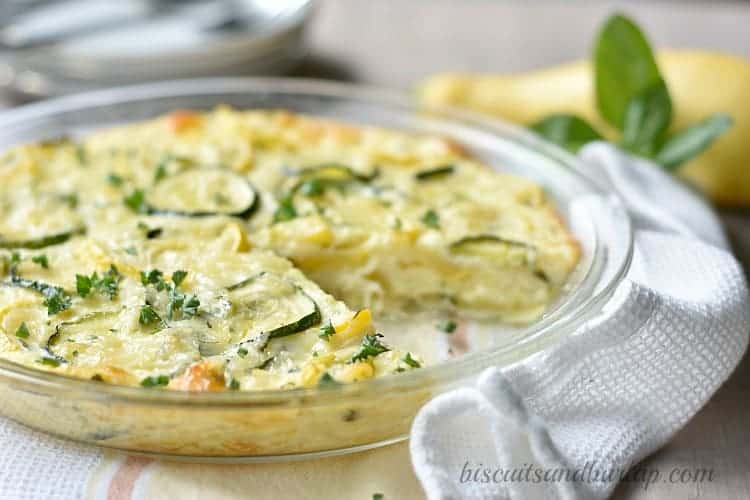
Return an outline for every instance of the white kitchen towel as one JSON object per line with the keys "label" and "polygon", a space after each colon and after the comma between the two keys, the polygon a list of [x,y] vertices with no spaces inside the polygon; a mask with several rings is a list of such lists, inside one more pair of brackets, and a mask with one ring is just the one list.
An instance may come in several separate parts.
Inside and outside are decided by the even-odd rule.
{"label": "white kitchen towel", "polygon": [[[635,251],[631,270],[603,311],[558,346],[507,369],[488,368],[473,385],[436,397],[420,411],[412,427],[410,447],[414,469],[430,499],[605,499],[630,467],[666,443],[705,403],[733,371],[746,349],[750,324],[750,305],[743,271],[728,249],[718,218],[700,198],[652,164],[629,157],[608,144],[598,143],[586,146],[580,154],[587,175],[606,184],[624,200],[635,226]],[[655,477],[634,477],[631,470],[631,480],[649,481]]]}

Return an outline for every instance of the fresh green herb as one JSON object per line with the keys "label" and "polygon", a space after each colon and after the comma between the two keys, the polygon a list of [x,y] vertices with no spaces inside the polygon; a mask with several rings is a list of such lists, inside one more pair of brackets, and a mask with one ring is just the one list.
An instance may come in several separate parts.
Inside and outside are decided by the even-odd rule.
{"label": "fresh green herb", "polygon": [[381,493],[374,493],[372,499],[373,500],[382,500],[384,499],[384,495]]}
{"label": "fresh green herb", "polygon": [[54,367],[59,367],[61,363],[58,359],[50,357],[41,357],[38,361],[38,363],[49,366]]}
{"label": "fresh green herb", "polygon": [[274,223],[282,222],[294,219],[298,216],[297,212],[294,206],[293,200],[291,196],[287,196],[281,200],[278,209],[274,212],[273,219]]}
{"label": "fresh green herb", "polygon": [[161,318],[153,308],[150,304],[146,304],[141,307],[139,317],[139,323],[144,326],[159,322],[160,323],[162,322]]}
{"label": "fresh green herb", "polygon": [[602,136],[583,120],[573,115],[563,114],[553,114],[532,125],[531,129],[551,141],[563,147],[573,153],[575,153],[585,144],[589,142],[602,139]]}
{"label": "fresh green herb", "polygon": [[328,323],[320,327],[320,332],[318,336],[324,340],[329,341],[330,337],[336,333],[335,329],[330,321]]}
{"label": "fresh green herb", "polygon": [[405,357],[404,357],[402,361],[408,365],[413,368],[419,368],[422,366],[421,365],[418,361],[411,357],[411,355],[408,351]]}
{"label": "fresh green herb", "polygon": [[420,181],[431,180],[448,176],[455,172],[455,167],[452,165],[445,165],[431,169],[419,171],[415,175],[416,180]]}
{"label": "fresh green herb", "polygon": [[439,216],[435,210],[430,209],[422,216],[421,221],[425,226],[435,229],[440,229],[440,221]]}
{"label": "fresh green herb", "polygon": [[149,207],[145,200],[145,195],[143,191],[139,189],[136,189],[128,196],[123,199],[124,203],[132,210],[137,213],[145,214],[149,212]]}
{"label": "fresh green herb", "polygon": [[303,195],[313,197],[322,195],[325,190],[324,182],[317,178],[312,178],[305,181],[298,187],[298,192]]}
{"label": "fresh green herb", "polygon": [[165,163],[161,163],[157,165],[154,176],[154,183],[157,183],[162,180],[167,176],[167,172]]}
{"label": "fresh green herb", "polygon": [[164,290],[167,286],[163,278],[163,272],[157,269],[153,269],[147,273],[142,271],[140,273],[141,282],[143,286],[154,285],[157,290],[160,291]]}
{"label": "fresh green herb", "polygon": [[436,328],[446,333],[452,333],[456,330],[457,326],[457,325],[454,321],[450,320],[444,320],[446,321],[442,321],[436,325]]}
{"label": "fresh green herb", "polygon": [[[731,117],[721,113],[711,115],[701,122],[671,136],[667,134],[673,117],[672,101],[666,84],[660,72],[651,47],[645,36],[633,21],[618,13],[609,18],[598,35],[593,53],[595,89],[597,109],[603,119],[621,133],[619,141],[620,146],[633,154],[651,159],[668,170],[674,170],[683,163],[700,154],[731,126]],[[570,115],[552,115],[535,124],[531,128],[544,137],[573,152],[577,152],[582,145],[591,141],[601,140],[602,136],[581,118]]]}
{"label": "fresh green herb", "polygon": [[184,301],[181,306],[181,313],[182,317],[188,319],[193,317],[198,314],[198,310],[200,306],[200,302],[196,295],[192,295],[187,297]]}
{"label": "fresh green herb", "polygon": [[123,251],[128,254],[133,256],[137,256],[138,253],[136,248],[133,246],[129,246],[124,248],[123,247]]}
{"label": "fresh green herb", "polygon": [[170,300],[167,306],[167,317],[170,321],[178,316],[184,319],[189,319],[197,315],[200,302],[196,295],[192,295],[188,296],[176,290],[174,286],[170,288]]}
{"label": "fresh green herb", "polygon": [[75,193],[71,193],[67,194],[61,194],[59,197],[60,200],[68,204],[71,209],[77,208],[79,201],[78,195]]}
{"label": "fresh green herb", "polygon": [[187,271],[174,271],[172,278],[172,284],[168,283],[164,280],[162,271],[155,269],[147,272],[140,271],[141,282],[144,286],[153,285],[157,291],[162,291],[167,290],[169,293],[169,301],[167,308],[166,317],[170,321],[179,316],[183,319],[188,319],[197,315],[200,304],[199,299],[194,295],[188,296],[177,290],[187,275]]}
{"label": "fresh green herb", "polygon": [[11,254],[9,264],[10,262],[10,270],[11,274],[16,274],[18,265],[20,265],[22,259],[19,252],[13,252]]}
{"label": "fresh green herb", "polygon": [[231,378],[231,379],[228,386],[230,390],[239,390],[240,388],[240,383],[235,378]]}
{"label": "fresh green herb", "polygon": [[338,385],[339,383],[327,372],[323,373],[323,374],[318,381],[318,386],[325,386]]}
{"label": "fresh green herb", "polygon": [[704,150],[718,137],[731,127],[732,123],[731,116],[724,114],[715,114],[706,119],[677,133],[667,140],[657,155],[655,160],[669,170],[673,170],[684,162],[698,155]]}
{"label": "fresh green herb", "polygon": [[45,293],[46,300],[42,303],[48,308],[48,315],[54,315],[70,308],[72,302],[70,296],[60,287],[49,287],[44,289],[48,292]]}
{"label": "fresh green herb", "polygon": [[91,276],[80,275],[76,274],[76,289],[79,296],[83,298],[87,297],[93,290],[101,295],[106,296],[111,300],[116,299],[118,292],[118,285],[122,277],[115,265],[110,265],[109,270],[100,277],[97,272],[93,272]]}
{"label": "fresh green herb", "polygon": [[15,333],[16,337],[24,339],[28,338],[30,335],[30,333],[27,326],[25,322],[22,322]]}
{"label": "fresh green herb", "polygon": [[391,350],[378,340],[384,336],[377,333],[373,335],[365,335],[362,341],[360,349],[351,359],[350,363],[367,360],[368,358],[377,356],[383,353]]}
{"label": "fresh green herb", "polygon": [[248,355],[248,350],[244,348],[240,347],[237,351],[238,356],[242,357],[243,358]]}
{"label": "fresh green herb", "polygon": [[160,160],[156,167],[154,175],[154,183],[157,183],[165,178],[168,174],[168,167],[170,163],[176,162],[182,165],[188,165],[194,163],[190,158],[177,156],[171,153],[165,153]]}
{"label": "fresh green herb", "polygon": [[45,269],[49,269],[49,265],[47,257],[44,253],[40,255],[34,256],[31,259],[32,262],[37,264],[41,266],[41,267]]}
{"label": "fresh green herb", "polygon": [[76,290],[79,296],[84,297],[88,296],[89,293],[94,285],[92,281],[91,277],[80,274],[76,274]]}
{"label": "fresh green herb", "polygon": [[622,15],[616,14],[609,18],[600,32],[595,43],[594,54],[596,101],[599,112],[604,119],[619,130],[624,130],[626,113],[632,99],[663,81],[655,60],[651,47],[643,34],[633,21]]}
{"label": "fresh green herb", "polygon": [[187,271],[181,270],[176,270],[172,275],[172,280],[176,287],[179,287],[182,282],[183,282],[187,275]]}
{"label": "fresh green herb", "polygon": [[158,376],[150,376],[145,378],[141,380],[140,384],[142,387],[149,388],[157,387],[161,386],[165,386],[169,384],[169,377],[165,375],[160,375]]}
{"label": "fresh green herb", "polygon": [[123,185],[124,181],[123,177],[120,176],[114,173],[109,173],[107,177],[107,182],[114,187],[119,187]]}
{"label": "fresh green herb", "polygon": [[626,149],[636,154],[646,157],[651,157],[662,142],[672,117],[672,106],[666,85],[662,79],[632,98],[629,102],[625,112],[624,124],[622,130],[621,144]]}

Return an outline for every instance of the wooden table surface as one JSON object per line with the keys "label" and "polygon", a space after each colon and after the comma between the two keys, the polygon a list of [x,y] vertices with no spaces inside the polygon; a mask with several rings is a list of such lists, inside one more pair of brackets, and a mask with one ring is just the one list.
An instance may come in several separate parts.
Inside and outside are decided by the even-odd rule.
{"label": "wooden table surface", "polygon": [[[646,30],[652,40],[660,46],[713,48],[750,56],[750,3],[730,2],[636,2],[437,0],[329,0],[323,2],[309,34],[311,53],[309,59],[297,71],[297,75],[341,79],[406,89],[419,78],[434,72],[453,70],[506,72],[529,69],[584,56],[588,53],[593,34],[607,14],[617,9],[632,14]],[[639,484],[620,485],[613,496],[618,500],[695,499],[750,499],[750,359],[746,358],[737,371],[698,415],[662,449],[644,461],[644,465],[668,472],[674,468],[714,468],[716,477],[712,483],[678,485],[658,483],[646,490]],[[724,213],[724,217],[737,254],[750,269],[750,215]]]}

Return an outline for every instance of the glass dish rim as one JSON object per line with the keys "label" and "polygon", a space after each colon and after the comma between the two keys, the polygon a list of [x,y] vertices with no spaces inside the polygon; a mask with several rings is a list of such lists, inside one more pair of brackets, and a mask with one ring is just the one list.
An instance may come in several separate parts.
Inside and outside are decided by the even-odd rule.
{"label": "glass dish rim", "polygon": [[[633,228],[628,216],[622,220],[628,244],[608,282],[561,317],[544,318],[525,329],[523,337],[508,345],[468,354],[417,370],[335,386],[254,391],[195,392],[163,390],[152,390],[136,387],[108,384],[30,368],[0,358],[0,377],[47,389],[78,390],[87,399],[105,398],[148,405],[209,407],[232,406],[264,407],[283,406],[293,403],[314,406],[366,392],[383,393],[394,389],[419,388],[428,382],[449,382],[478,374],[484,368],[498,364],[502,355],[548,337],[566,328],[572,331],[581,324],[576,321],[603,304],[610,297],[629,269],[633,253]],[[408,95],[400,91],[361,85],[314,79],[263,77],[224,77],[185,79],[116,87],[50,99],[0,112],[0,127],[51,116],[59,112],[83,111],[87,108],[172,97],[183,97],[211,93],[268,92],[315,95],[352,101],[363,101],[393,108],[403,108],[414,113],[425,112]],[[428,111],[439,115],[440,119],[494,135],[517,146],[545,156],[569,169],[578,181],[594,192],[620,203],[618,196],[581,172],[580,159],[519,126],[472,112],[449,107],[430,107]],[[519,361],[543,351],[550,346],[522,355]],[[598,241],[595,251],[600,251]]]}

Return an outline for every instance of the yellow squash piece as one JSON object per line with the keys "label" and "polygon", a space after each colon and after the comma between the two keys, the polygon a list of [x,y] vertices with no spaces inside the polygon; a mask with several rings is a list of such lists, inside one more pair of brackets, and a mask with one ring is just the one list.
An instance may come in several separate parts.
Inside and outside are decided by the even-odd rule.
{"label": "yellow squash piece", "polygon": [[[679,168],[679,175],[703,190],[712,200],[724,205],[750,205],[750,171],[747,166],[750,156],[750,60],[722,53],[696,50],[664,50],[657,53],[657,60],[674,102],[675,115],[671,132],[680,130],[705,118],[712,113],[723,112],[731,115],[734,123],[731,129],[717,140],[707,151]],[[531,124],[553,113],[573,113],[586,119],[607,136],[613,136],[613,130],[605,124],[596,111],[591,63],[587,61],[579,61],[538,71],[512,75],[481,75],[447,74],[436,75],[421,83],[418,89],[418,98],[426,105],[455,105],[498,116],[523,125]]]}

